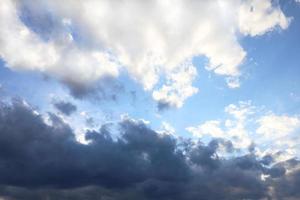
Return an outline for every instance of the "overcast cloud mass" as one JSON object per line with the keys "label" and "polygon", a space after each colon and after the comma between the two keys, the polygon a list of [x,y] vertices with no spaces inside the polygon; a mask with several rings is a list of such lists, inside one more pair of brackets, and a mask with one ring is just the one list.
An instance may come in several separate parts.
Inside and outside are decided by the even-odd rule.
{"label": "overcast cloud mass", "polygon": [[[43,117],[35,112],[31,107],[20,100],[15,100],[10,104],[2,103],[0,111],[1,134],[0,138],[1,150],[0,191],[4,198],[21,199],[129,199],[245,199],[300,198],[297,184],[300,180],[299,161],[292,159],[284,162],[274,163],[273,155],[267,155],[261,158],[256,156],[251,150],[245,155],[231,158],[224,158],[217,152],[221,149],[227,152],[237,151],[229,140],[215,139],[204,145],[201,141],[181,140],[165,134],[160,134],[151,129],[142,121],[125,118],[117,124],[120,136],[112,139],[108,124],[104,124],[98,131],[86,131],[85,136],[89,144],[80,144],[76,139],[73,130],[55,114],[49,113],[48,123],[44,122]],[[289,185],[288,191],[284,188]]]}

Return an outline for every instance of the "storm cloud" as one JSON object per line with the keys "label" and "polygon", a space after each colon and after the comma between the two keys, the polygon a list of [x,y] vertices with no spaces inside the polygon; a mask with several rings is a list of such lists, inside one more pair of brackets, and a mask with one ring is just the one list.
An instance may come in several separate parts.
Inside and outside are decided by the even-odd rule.
{"label": "storm cloud", "polygon": [[293,160],[282,163],[274,163],[271,156],[260,158],[251,152],[240,156],[223,157],[218,151],[222,146],[228,153],[236,151],[231,142],[218,139],[213,140],[206,145],[199,141],[194,141],[186,139],[177,139],[170,135],[158,133],[150,128],[141,121],[125,118],[117,124],[119,135],[113,137],[108,126],[104,124],[99,130],[90,130],[86,132],[86,139],[90,143],[84,144],[78,142],[71,127],[54,114],[49,114],[49,119],[46,123],[43,115],[36,113],[32,107],[21,100],[14,100],[10,103],[1,102],[0,111],[0,198],[5,199],[92,199],[133,199],[189,200],[202,199],[275,199],[300,198],[296,187],[300,181],[299,161]]}

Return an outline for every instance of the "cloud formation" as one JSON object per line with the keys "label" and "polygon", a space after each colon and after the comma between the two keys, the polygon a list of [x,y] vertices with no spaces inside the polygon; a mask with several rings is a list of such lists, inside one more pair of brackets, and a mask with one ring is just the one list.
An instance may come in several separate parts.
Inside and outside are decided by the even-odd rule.
{"label": "cloud formation", "polygon": [[300,156],[300,148],[299,144],[300,140],[299,134],[300,128],[300,117],[296,115],[295,116],[285,115],[277,115],[269,111],[265,111],[261,108],[253,106],[250,101],[241,101],[237,104],[231,104],[225,107],[225,111],[229,116],[224,120],[209,120],[197,126],[188,127],[187,130],[195,136],[201,138],[205,137],[226,139],[232,141],[235,146],[241,149],[247,149],[255,144],[256,153],[261,155],[272,154],[275,156],[277,161],[285,160]]}
{"label": "cloud formation", "polygon": [[55,108],[65,115],[69,116],[77,110],[77,107],[71,103],[69,102],[61,101],[57,101],[59,102],[54,102],[53,104]]}
{"label": "cloud formation", "polygon": [[[156,199],[168,200],[219,199],[274,199],[290,197],[295,198],[300,197],[294,184],[299,182],[299,161],[294,160],[273,164],[272,156],[259,157],[251,153],[226,159],[217,154],[217,150],[223,146],[228,152],[235,151],[231,142],[220,139],[216,139],[205,145],[199,141],[195,142],[183,139],[175,139],[171,134],[159,134],[151,129],[141,121],[125,118],[118,123],[119,137],[113,138],[107,125],[103,125],[99,131],[91,130],[86,132],[86,138],[90,143],[86,144],[78,143],[72,129],[57,116],[49,113],[50,123],[45,123],[42,116],[22,101],[15,100],[10,104],[1,102],[0,111],[0,196],[4,200],[49,199],[128,199],[143,199],[147,200]],[[285,184],[291,185],[290,189],[282,191]]]}
{"label": "cloud formation", "polygon": [[6,62],[7,66],[13,69],[34,70],[49,74],[71,85],[89,85],[104,77],[117,77],[125,69],[133,79],[142,84],[145,90],[153,91],[153,98],[161,103],[177,107],[181,107],[186,99],[199,91],[191,84],[196,75],[196,67],[191,64],[194,56],[205,56],[208,60],[206,69],[228,77],[228,86],[234,88],[239,86],[238,78],[241,74],[240,67],[247,54],[238,41],[244,36],[255,36],[262,35],[278,27],[284,29],[288,28],[289,20],[280,9],[278,5],[273,4],[271,0],[236,0],[224,1],[220,0],[208,1],[183,0],[169,1],[159,1],[153,0],[145,2],[137,0],[129,1],[92,0],[82,1],[68,0],[63,3],[57,0],[35,1],[3,0],[0,7],[0,56]]}
{"label": "cloud formation", "polygon": [[221,138],[231,140],[235,146],[242,149],[243,148],[247,149],[252,143],[252,141],[249,135],[248,131],[246,127],[248,118],[249,115],[253,114],[254,106],[251,105],[251,102],[246,102],[241,101],[237,105],[233,104],[226,106],[224,110],[230,116],[227,120],[223,121],[219,120],[212,120],[206,121],[200,125],[196,126],[187,127],[186,130],[193,134],[194,136],[202,138],[202,137],[207,136],[217,138]]}

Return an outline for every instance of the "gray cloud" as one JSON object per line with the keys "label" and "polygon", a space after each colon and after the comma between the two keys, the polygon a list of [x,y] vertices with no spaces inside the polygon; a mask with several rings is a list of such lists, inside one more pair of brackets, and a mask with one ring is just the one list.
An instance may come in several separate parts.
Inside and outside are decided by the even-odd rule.
{"label": "gray cloud", "polygon": [[124,84],[123,84],[119,81],[110,77],[106,77],[99,80],[91,85],[84,85],[78,84],[74,82],[66,81],[64,82],[67,86],[70,93],[74,98],[79,99],[87,99],[91,101],[97,102],[102,101],[111,101],[116,102],[120,99],[122,95],[128,95],[125,90]]}
{"label": "gray cloud", "polygon": [[69,102],[61,101],[57,101],[59,102],[55,102],[53,103],[54,107],[62,113],[68,116],[75,112],[77,109],[77,107],[71,103]]}
{"label": "gray cloud", "polygon": [[[225,146],[228,152],[234,151],[231,142],[218,139],[212,141],[206,146],[201,141],[195,142],[184,139],[179,140],[169,135],[161,135],[149,128],[143,122],[127,119],[122,121],[118,124],[119,138],[113,138],[107,126],[103,125],[98,131],[86,131],[86,139],[91,142],[87,145],[77,142],[73,130],[58,117],[54,114],[49,113],[50,123],[46,124],[41,115],[36,114],[31,107],[18,100],[14,100],[11,104],[1,103],[0,110],[0,197],[13,200],[42,199],[107,199],[112,199],[116,200],[129,199],[149,200],[154,199],[168,200],[223,199],[284,199],[285,197],[298,198],[297,186],[299,182],[299,164],[296,160],[274,165],[272,158],[260,158],[251,153],[246,155],[229,158],[225,158],[217,153],[218,148]],[[261,179],[262,174],[271,175],[265,181]]]}

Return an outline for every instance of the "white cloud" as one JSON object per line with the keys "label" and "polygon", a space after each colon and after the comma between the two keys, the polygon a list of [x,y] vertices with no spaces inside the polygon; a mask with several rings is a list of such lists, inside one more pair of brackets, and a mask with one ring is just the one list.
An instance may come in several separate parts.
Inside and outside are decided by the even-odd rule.
{"label": "white cloud", "polygon": [[130,117],[128,113],[125,113],[121,115],[120,118],[121,121],[129,121],[133,123],[140,124],[140,123],[145,125],[149,125],[150,123],[151,122],[147,120],[142,118],[136,119]]}
{"label": "white cloud", "polygon": [[190,62],[183,64],[185,66],[180,66],[177,71],[174,72],[168,75],[167,76],[167,81],[160,89],[156,90],[153,91],[153,99],[159,102],[168,104],[168,105],[179,108],[182,106],[184,101],[189,97],[198,92],[198,89],[192,86],[192,81],[197,74],[195,67],[193,67]]}
{"label": "white cloud", "polygon": [[239,105],[231,104],[225,107],[225,112],[233,116],[238,121],[243,122],[246,118],[249,115],[253,114],[255,109],[255,107],[251,105],[251,101],[241,101],[237,104]]}
{"label": "white cloud", "polygon": [[257,140],[258,145],[266,144],[268,147],[266,151],[272,153],[276,153],[276,151],[282,151],[280,160],[286,159],[284,160],[300,155],[300,138],[299,134],[300,130],[300,117],[296,116],[280,115],[271,114],[267,114],[259,118],[257,122],[259,125],[255,132],[258,133],[259,140]]}
{"label": "white cloud", "polygon": [[206,136],[214,138],[223,138],[232,141],[235,147],[246,150],[253,142],[256,147],[256,155],[263,156],[267,154],[272,154],[277,161],[283,161],[300,155],[300,116],[277,115],[263,109],[253,106],[250,101],[242,101],[237,104],[231,104],[225,107],[225,112],[230,115],[223,120],[213,120],[207,121],[197,126],[192,126],[185,129],[197,137],[201,137]]}
{"label": "white cloud", "polygon": [[258,119],[259,127],[256,132],[265,135],[263,136],[274,138],[280,138],[285,136],[292,132],[298,128],[300,128],[300,118],[296,117],[292,117],[284,115],[280,116],[272,114],[268,115],[266,115]]}
{"label": "white cloud", "polygon": [[245,102],[241,101],[237,105],[231,104],[225,107],[225,112],[229,114],[229,119],[225,120],[226,121],[220,120],[213,120],[207,121],[200,125],[195,127],[188,127],[186,130],[190,132],[195,136],[200,137],[207,136],[215,138],[221,138],[226,139],[232,141],[235,147],[244,149],[249,147],[252,142],[247,129],[246,130],[247,120],[247,116],[253,114],[254,106],[252,106],[250,101]]}
{"label": "white cloud", "polygon": [[62,35],[59,42],[55,40],[46,42],[41,39],[38,35],[27,27],[18,17],[18,12],[15,1],[7,0],[3,0],[0,6],[0,56],[4,59],[8,66],[14,69],[25,70],[36,70],[53,75],[64,81],[81,84],[83,83],[87,84],[100,78],[101,77],[106,75],[117,76],[118,72],[117,66],[110,57],[110,55],[104,52],[79,49],[69,35],[69,34]]}
{"label": "white cloud", "polygon": [[[192,66],[187,68],[185,63],[190,61],[193,57],[201,55],[207,57],[209,61],[205,69],[213,71],[217,74],[231,77],[228,81],[229,87],[234,88],[239,87],[238,78],[241,74],[240,66],[245,58],[246,53],[239,43],[240,36],[245,35],[255,36],[263,34],[277,27],[284,29],[288,26],[289,22],[278,6],[272,5],[270,0],[217,0],[207,1],[185,0],[166,0],[162,1],[154,0],[145,1],[135,0],[116,1],[106,0],[89,0],[83,1],[67,0],[62,3],[58,0],[32,1],[25,1],[31,7],[35,7],[30,12],[37,12],[43,10],[51,11],[53,16],[61,21],[58,33],[53,35],[46,41],[24,24],[19,18],[20,11],[16,5],[25,2],[18,0],[2,0],[0,7],[0,55],[10,68],[17,69],[37,70],[55,76],[62,80],[82,84],[90,83],[107,75],[117,77],[121,69],[125,68],[129,73],[131,77],[142,84],[145,90],[151,90],[163,79],[167,80],[160,89],[154,91],[153,95],[154,99],[165,102],[177,107],[181,107],[185,99],[196,93],[197,89],[192,86],[192,81],[196,75],[196,68]],[[68,27],[76,26],[84,41],[92,45],[80,46]],[[175,78],[184,76],[184,80]]]}
{"label": "white cloud", "polygon": [[202,136],[208,135],[212,137],[218,138],[222,138],[225,136],[225,132],[220,128],[220,121],[214,120],[210,120],[212,121],[207,121],[200,125],[196,127],[188,127],[186,130],[190,132],[195,136],[200,137],[204,137]]}
{"label": "white cloud", "polygon": [[246,35],[254,36],[258,35],[262,35],[267,32],[278,26],[284,29],[288,27],[290,19],[286,18],[283,13],[276,9],[272,9],[272,1],[252,0],[246,0],[241,6],[239,12],[239,28],[241,32]]}
{"label": "white cloud", "polygon": [[160,130],[157,131],[158,133],[163,134],[172,135],[176,137],[176,131],[174,127],[170,124],[167,122],[163,121],[161,125]]}

